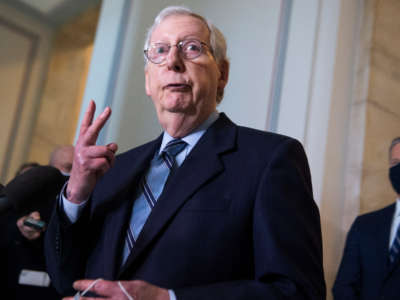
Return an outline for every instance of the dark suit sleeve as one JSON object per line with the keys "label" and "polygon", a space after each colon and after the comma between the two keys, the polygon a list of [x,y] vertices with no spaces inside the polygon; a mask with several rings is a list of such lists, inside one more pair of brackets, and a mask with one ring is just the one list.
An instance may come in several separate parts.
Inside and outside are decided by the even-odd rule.
{"label": "dark suit sleeve", "polygon": [[336,279],[332,290],[335,300],[342,300],[340,299],[352,300],[359,299],[360,293],[361,268],[359,252],[360,248],[359,242],[358,219],[357,217],[348,234],[343,256]]}
{"label": "dark suit sleeve", "polygon": [[54,210],[45,235],[45,253],[47,270],[54,286],[61,295],[72,295],[77,291],[73,291],[72,284],[75,280],[83,278],[88,254],[87,250],[90,248],[90,237],[92,236],[88,222],[88,205],[84,210],[78,221],[73,224],[70,223],[61,206],[58,198],[57,204]]}
{"label": "dark suit sleeve", "polygon": [[254,203],[252,224],[253,234],[254,280],[240,280],[229,282],[217,283],[212,285],[178,289],[174,290],[178,300],[195,299],[286,299],[325,299],[325,286],[322,263],[322,244],[319,211],[313,199],[310,173],[306,157],[301,144],[292,139],[286,139],[275,151],[272,160],[265,166],[259,180],[255,195],[250,195],[249,202]]}

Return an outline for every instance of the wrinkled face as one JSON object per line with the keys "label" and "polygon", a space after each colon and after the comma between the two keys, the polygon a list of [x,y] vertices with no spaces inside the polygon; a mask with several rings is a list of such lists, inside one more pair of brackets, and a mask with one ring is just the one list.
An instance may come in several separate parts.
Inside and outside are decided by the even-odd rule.
{"label": "wrinkled face", "polygon": [[[177,47],[173,46],[170,50],[166,59],[162,64],[154,64],[149,61],[145,69],[146,87],[146,94],[151,97],[155,106],[159,120],[162,125],[170,119],[171,115],[177,114],[186,116],[190,116],[191,122],[197,123],[196,126],[207,118],[210,113],[216,109],[216,101],[217,89],[225,86],[227,78],[224,76],[225,70],[221,72],[209,48],[205,47],[203,53],[198,57],[192,60],[186,60],[181,56]],[[192,39],[196,39],[209,45],[209,32],[208,28],[200,19],[190,16],[169,16],[156,27],[152,34],[150,44],[159,43],[166,43],[174,46],[183,40]]]}

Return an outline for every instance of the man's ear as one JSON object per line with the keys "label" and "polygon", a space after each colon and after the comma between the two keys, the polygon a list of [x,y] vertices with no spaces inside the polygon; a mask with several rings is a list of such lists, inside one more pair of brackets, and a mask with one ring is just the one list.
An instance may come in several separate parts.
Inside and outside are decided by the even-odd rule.
{"label": "man's ear", "polygon": [[222,100],[224,93],[224,89],[228,81],[229,77],[229,68],[230,66],[228,61],[227,60],[223,60],[219,65],[220,76],[218,81],[217,92],[217,104],[219,104]]}
{"label": "man's ear", "polygon": [[220,89],[224,89],[228,81],[229,77],[229,68],[230,66],[228,61],[227,60],[223,60],[219,65],[220,76],[218,84],[218,88]]}
{"label": "man's ear", "polygon": [[150,81],[150,76],[148,70],[148,66],[146,66],[145,69],[145,88],[147,96],[151,97]]}

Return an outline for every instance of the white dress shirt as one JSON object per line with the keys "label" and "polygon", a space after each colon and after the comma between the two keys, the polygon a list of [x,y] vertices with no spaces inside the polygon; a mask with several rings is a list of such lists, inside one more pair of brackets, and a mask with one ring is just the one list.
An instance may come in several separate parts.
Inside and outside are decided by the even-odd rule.
{"label": "white dress shirt", "polygon": [[389,249],[390,249],[392,244],[393,244],[400,222],[400,198],[397,198],[396,203],[395,211],[392,222],[391,229],[389,245]]}

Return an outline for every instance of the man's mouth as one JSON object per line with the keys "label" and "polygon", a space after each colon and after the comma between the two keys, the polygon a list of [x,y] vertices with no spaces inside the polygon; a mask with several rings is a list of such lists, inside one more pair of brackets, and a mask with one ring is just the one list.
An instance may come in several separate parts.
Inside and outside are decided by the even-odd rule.
{"label": "man's mouth", "polygon": [[170,83],[172,84],[168,84],[163,88],[173,91],[186,91],[191,89],[191,86],[189,84],[181,83]]}

